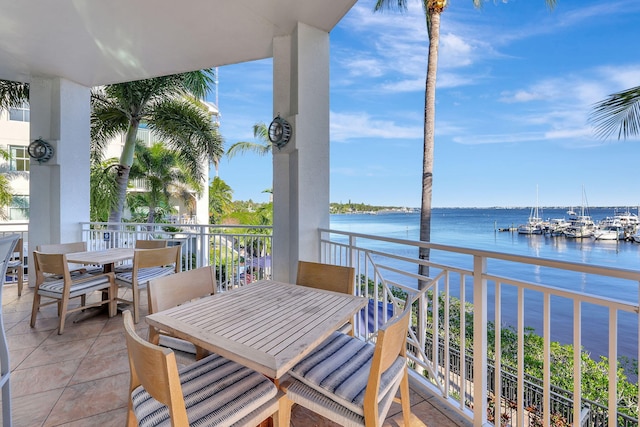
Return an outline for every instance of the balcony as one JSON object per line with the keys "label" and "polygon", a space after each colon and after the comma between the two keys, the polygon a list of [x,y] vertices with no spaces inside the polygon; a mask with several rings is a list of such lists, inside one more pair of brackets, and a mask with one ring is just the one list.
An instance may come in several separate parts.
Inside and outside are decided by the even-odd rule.
{"label": "balcony", "polygon": [[[410,292],[420,286],[429,288],[414,315],[408,348],[412,378],[412,411],[417,425],[490,425],[498,415],[507,425],[530,425],[637,426],[637,419],[619,409],[623,404],[637,411],[638,394],[627,401],[620,401],[617,378],[621,371],[635,381],[635,375],[616,363],[607,364],[600,387],[606,397],[597,402],[583,396],[584,355],[576,351],[565,361],[571,372],[571,384],[561,387],[552,382],[551,349],[556,341],[588,350],[596,360],[599,354],[615,361],[620,356],[638,359],[638,295],[640,272],[582,264],[328,230],[319,230],[322,262],[355,266],[359,294],[371,298],[370,308],[356,318],[355,330],[362,339],[371,339],[377,328],[391,315],[402,292]],[[122,393],[110,398],[91,398],[87,405],[71,404],[74,399],[101,390],[121,390],[122,384],[106,385],[127,372],[126,359],[117,360],[121,319],[98,318],[73,325],[62,337],[52,333],[56,324],[40,321],[34,331],[28,327],[29,293],[18,301],[10,286],[4,297],[5,320],[11,336],[12,364],[15,372],[45,364],[43,360],[53,361],[57,368],[48,370],[56,391],[44,425],[57,425],[76,418],[57,419],[85,406],[89,408],[84,414],[97,422],[123,410],[119,405],[106,410],[103,402],[121,402]],[[220,291],[247,283],[254,277],[268,277],[271,273],[270,257],[271,239],[269,227],[226,227],[162,224],[122,224],[117,231],[105,224],[83,224],[83,237],[92,249],[133,244],[136,238],[168,238],[182,245],[183,269],[215,264]],[[574,283],[598,283],[630,289],[630,302],[569,289],[558,277],[569,277]],[[538,361],[528,358],[529,327],[535,328],[543,350]],[[72,340],[83,348],[70,351],[70,359],[52,357],[54,349],[69,351]],[[31,407],[33,399],[21,399],[14,392],[16,412]],[[307,413],[294,412],[294,425],[308,425]],[[430,247],[430,262],[418,259],[418,247]],[[101,350],[114,360],[95,369]],[[528,370],[535,363],[543,374],[533,377]],[[394,409],[386,424],[396,425]],[[30,360],[46,353],[48,357],[36,363]],[[428,272],[418,273],[419,265],[428,267]],[[36,394],[23,383],[24,393]],[[503,338],[506,333],[513,339],[508,342]]]}

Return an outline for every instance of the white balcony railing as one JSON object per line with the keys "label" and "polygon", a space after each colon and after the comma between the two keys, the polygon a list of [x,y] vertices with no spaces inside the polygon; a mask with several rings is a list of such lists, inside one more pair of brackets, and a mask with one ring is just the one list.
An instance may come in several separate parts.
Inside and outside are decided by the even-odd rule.
{"label": "white balcony railing", "polygon": [[[503,420],[498,425],[542,425],[637,426],[637,418],[620,413],[618,407],[632,407],[637,415],[638,404],[637,383],[634,396],[623,401],[618,389],[619,363],[609,363],[604,382],[597,385],[606,392],[604,401],[593,402],[583,398],[581,391],[590,374],[581,372],[584,362],[577,350],[566,364],[573,364],[573,393],[551,383],[553,365],[564,361],[551,359],[552,342],[559,337],[578,350],[588,344],[602,349],[601,355],[615,362],[621,355],[638,360],[638,295],[640,272],[448,246],[323,229],[320,233],[322,262],[353,266],[360,285],[356,291],[374,300],[373,308],[393,301],[393,290],[416,290],[419,282],[429,288],[413,321],[414,343],[409,344],[413,378],[441,398],[442,402],[478,426],[487,425],[496,418]],[[628,287],[631,302],[570,291],[560,281],[568,280],[599,281],[604,286]],[[516,367],[504,365],[501,359],[487,355],[500,355],[512,350],[502,347],[501,336],[507,329],[515,334]],[[526,342],[531,335],[528,327],[534,327],[536,335],[541,336],[543,349],[541,360],[532,361]],[[373,310],[360,320],[373,318],[373,328],[387,316],[387,310]],[[543,378],[532,378],[527,371],[532,363],[542,364]],[[430,248],[430,261],[419,260],[418,253],[420,247]],[[428,266],[429,275],[418,275],[418,265]],[[366,337],[373,331],[356,325],[355,329]],[[506,277],[505,272],[523,271],[523,277]],[[632,382],[637,375],[637,369],[628,373]],[[491,336],[496,338],[490,339],[488,323],[494,324]],[[438,345],[434,345],[433,335],[438,336]]]}
{"label": "white balcony railing", "polygon": [[137,239],[169,239],[171,244],[181,244],[181,259],[183,271],[207,265],[216,265],[216,279],[220,291],[248,283],[253,280],[271,277],[271,227],[226,225],[222,226],[215,225],[124,223],[92,223],[82,223],[82,238],[87,244],[89,250],[96,250],[114,247],[133,247]]}

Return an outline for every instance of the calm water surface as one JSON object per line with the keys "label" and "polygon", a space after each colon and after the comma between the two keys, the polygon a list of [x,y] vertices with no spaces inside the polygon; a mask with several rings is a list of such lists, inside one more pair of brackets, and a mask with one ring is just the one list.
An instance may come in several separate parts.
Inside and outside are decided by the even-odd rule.
{"label": "calm water surface", "polygon": [[[640,244],[632,242],[598,241],[591,239],[571,239],[538,235],[529,236],[497,231],[498,228],[512,227],[527,221],[531,209],[467,209],[435,208],[432,214],[431,241],[440,244],[597,265],[636,270],[640,268]],[[619,283],[612,279],[604,281],[569,272],[522,265],[506,265],[501,275],[539,283],[553,283],[571,290],[637,303],[639,289],[626,281]],[[360,214],[331,216],[331,228],[340,230],[402,239],[419,240],[419,213],[391,213],[374,215]],[[608,312],[602,308],[583,303],[583,346],[595,356],[607,354],[608,326]],[[571,301],[553,297],[551,319],[552,339],[565,343],[572,343],[572,329],[573,309]],[[618,322],[619,338],[618,354],[638,359],[638,316],[621,314]],[[539,332],[542,327],[542,300],[540,295],[525,294],[525,323]],[[503,324],[515,326],[517,322],[516,312],[508,308],[515,307],[517,292],[507,287],[503,289]],[[614,215],[614,208],[590,208],[589,213],[595,221]],[[544,209],[539,213],[542,218],[568,218],[566,209]],[[453,261],[457,255],[443,254],[432,251],[432,260],[442,262]],[[385,248],[386,243],[380,243],[377,248],[391,251],[391,247]],[[470,286],[466,293],[467,297],[471,301],[472,290]],[[493,307],[489,307],[489,315],[493,317]]]}

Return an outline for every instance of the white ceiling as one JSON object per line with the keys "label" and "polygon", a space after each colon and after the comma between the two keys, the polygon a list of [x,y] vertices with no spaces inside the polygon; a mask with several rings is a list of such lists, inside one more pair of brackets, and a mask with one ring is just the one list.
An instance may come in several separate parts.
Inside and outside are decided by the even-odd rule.
{"label": "white ceiling", "polygon": [[298,21],[329,32],[356,2],[356,0],[65,0],[0,0],[0,79],[29,82],[32,77],[62,77],[88,87],[158,76],[272,57],[272,38],[291,33]]}

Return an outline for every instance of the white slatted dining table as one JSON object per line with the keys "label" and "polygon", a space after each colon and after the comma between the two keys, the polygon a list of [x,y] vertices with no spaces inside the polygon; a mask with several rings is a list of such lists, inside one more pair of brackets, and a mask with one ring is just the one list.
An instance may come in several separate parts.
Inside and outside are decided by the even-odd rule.
{"label": "white slatted dining table", "polygon": [[277,381],[298,362],[351,318],[368,303],[366,298],[269,280],[261,280],[245,286],[213,295],[147,316],[145,321],[150,325],[171,332],[177,336],[246,366],[252,368]]}

